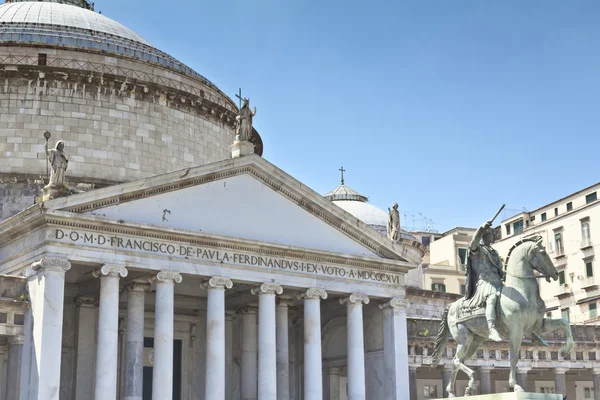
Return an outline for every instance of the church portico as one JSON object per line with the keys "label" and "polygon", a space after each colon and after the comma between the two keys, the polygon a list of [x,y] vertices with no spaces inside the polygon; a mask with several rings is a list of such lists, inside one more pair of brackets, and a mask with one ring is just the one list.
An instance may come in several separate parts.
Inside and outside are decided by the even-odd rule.
{"label": "church portico", "polygon": [[[44,292],[29,290],[33,320],[32,341],[23,341],[35,362],[46,341],[37,342],[38,314],[64,312],[64,317],[53,316],[54,332],[45,328],[41,335],[53,335],[54,352],[62,350],[48,379],[39,376],[31,363],[22,362],[21,369],[31,387],[53,386],[56,397],[32,390],[26,399],[299,399],[403,399],[408,397],[408,369],[401,356],[406,350],[406,314],[401,311],[405,294],[402,277],[415,263],[415,249],[385,239],[291,178],[275,171],[261,158],[246,155],[245,160],[222,162],[222,168],[234,172],[221,176],[214,164],[190,171],[188,184],[162,176],[56,200],[31,208],[0,224],[0,264],[3,273],[27,275],[32,283],[41,273],[50,284],[43,285]],[[257,216],[246,221],[228,206],[227,192],[267,180],[278,187],[263,186],[258,199],[246,196],[253,211],[264,223],[251,225]],[[321,350],[329,321],[343,318],[343,357],[337,360],[338,373],[329,374],[328,383],[322,378],[332,366]],[[296,225],[283,224],[261,202],[289,209]],[[201,208],[184,199],[215,195],[220,201]],[[339,396],[328,389],[338,375]],[[44,308],[43,298],[54,298],[51,311]],[[224,235],[238,225],[240,236]],[[374,345],[365,346],[373,335],[380,337]],[[248,174],[249,168],[257,171],[260,181]],[[209,184],[213,187],[207,192],[199,187]],[[386,360],[386,351],[394,354]],[[236,163],[247,164],[242,170]]]}

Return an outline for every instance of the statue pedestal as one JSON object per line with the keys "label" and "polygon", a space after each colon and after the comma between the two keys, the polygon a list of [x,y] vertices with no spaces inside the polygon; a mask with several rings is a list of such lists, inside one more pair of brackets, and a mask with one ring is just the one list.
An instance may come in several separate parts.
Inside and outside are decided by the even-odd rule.
{"label": "statue pedestal", "polygon": [[236,141],[230,146],[231,150],[232,158],[236,158],[240,157],[254,154],[254,144],[250,142],[246,141]]}
{"label": "statue pedestal", "polygon": [[493,394],[479,395],[464,397],[457,397],[453,399],[457,400],[563,400],[563,395],[559,394],[528,393],[526,392],[509,392],[507,393],[501,393]]}
{"label": "statue pedestal", "polygon": [[71,192],[68,187],[63,185],[59,186],[47,186],[42,189],[42,202],[54,199],[59,197],[63,197],[67,196],[71,194]]}

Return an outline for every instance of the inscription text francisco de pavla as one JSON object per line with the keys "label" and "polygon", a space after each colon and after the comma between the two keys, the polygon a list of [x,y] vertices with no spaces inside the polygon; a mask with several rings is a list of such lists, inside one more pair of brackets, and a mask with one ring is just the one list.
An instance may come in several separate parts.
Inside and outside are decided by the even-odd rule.
{"label": "inscription text francisco de pavla", "polygon": [[168,243],[144,239],[129,238],[112,235],[106,235],[90,232],[83,232],[71,230],[56,229],[54,239],[93,246],[102,246],[120,249],[136,250],[173,256],[206,260],[216,262],[272,268],[297,272],[312,273],[354,279],[358,279],[395,284],[401,284],[399,275],[353,268],[332,266],[322,264],[264,256],[249,255],[235,252],[177,244]]}

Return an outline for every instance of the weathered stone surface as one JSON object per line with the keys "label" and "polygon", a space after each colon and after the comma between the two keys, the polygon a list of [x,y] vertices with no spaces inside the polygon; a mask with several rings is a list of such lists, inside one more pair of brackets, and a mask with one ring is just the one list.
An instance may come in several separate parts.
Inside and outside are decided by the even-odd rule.
{"label": "weathered stone surface", "polygon": [[526,393],[524,392],[514,392],[510,393],[502,393],[482,395],[473,396],[465,397],[456,397],[455,400],[563,400],[563,396],[559,394]]}

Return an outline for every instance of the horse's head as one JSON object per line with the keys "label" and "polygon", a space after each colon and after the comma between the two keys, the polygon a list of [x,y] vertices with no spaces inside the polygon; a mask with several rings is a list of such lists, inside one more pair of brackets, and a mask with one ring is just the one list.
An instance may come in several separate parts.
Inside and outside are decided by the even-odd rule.
{"label": "horse's head", "polygon": [[528,252],[530,263],[533,269],[538,271],[541,274],[547,277],[546,279],[550,281],[549,277],[555,280],[558,280],[558,271],[554,265],[549,255],[548,255],[542,242],[542,237],[537,237],[536,239],[530,247]]}

